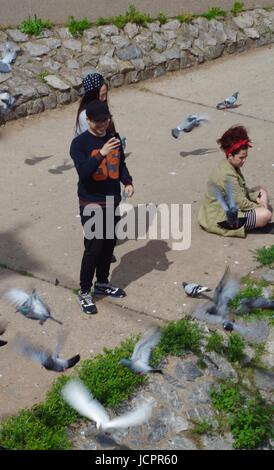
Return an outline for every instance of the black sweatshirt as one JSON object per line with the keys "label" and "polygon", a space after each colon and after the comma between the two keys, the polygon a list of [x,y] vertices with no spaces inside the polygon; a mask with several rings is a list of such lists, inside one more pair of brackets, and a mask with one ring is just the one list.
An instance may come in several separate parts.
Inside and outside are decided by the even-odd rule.
{"label": "black sweatshirt", "polygon": [[[78,194],[80,206],[84,206],[89,203],[93,202],[104,206],[106,202],[106,196],[114,196],[115,205],[118,205],[121,199],[120,190],[120,181],[125,185],[132,184],[132,178],[130,175],[125,162],[125,157],[122,145],[108,153],[105,158],[100,155],[99,151],[103,146],[113,135],[109,130],[104,137],[99,137],[92,134],[88,130],[73,139],[70,149],[70,154],[79,176],[78,187]],[[120,138],[119,134],[115,134],[115,137]]]}

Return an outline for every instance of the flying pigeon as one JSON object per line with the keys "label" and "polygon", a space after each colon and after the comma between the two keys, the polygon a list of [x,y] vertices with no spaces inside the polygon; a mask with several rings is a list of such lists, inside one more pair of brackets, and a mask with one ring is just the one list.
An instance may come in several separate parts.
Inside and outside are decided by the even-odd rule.
{"label": "flying pigeon", "polygon": [[227,98],[222,102],[218,103],[216,106],[217,109],[222,109],[234,107],[238,98],[239,92],[235,92],[235,93]]}
{"label": "flying pigeon", "polygon": [[190,115],[175,128],[174,127],[171,131],[172,136],[177,139],[183,131],[184,132],[191,132],[194,128],[199,126],[202,122],[208,122],[209,120],[208,116],[202,115],[198,115],[192,114],[194,115]]}
{"label": "flying pigeon", "polygon": [[12,303],[16,305],[16,311],[19,312],[27,318],[35,320],[39,320],[39,324],[43,325],[46,320],[50,319],[62,325],[62,322],[56,319],[51,315],[49,307],[47,306],[41,298],[36,292],[36,290],[32,291],[31,295],[29,295],[21,289],[13,288],[6,292],[5,297]]}
{"label": "flying pigeon", "polygon": [[16,341],[15,348],[19,353],[32,360],[41,364],[45,369],[57,372],[62,372],[72,367],[78,363],[80,359],[80,355],[78,354],[68,359],[60,359],[59,355],[64,338],[63,336],[59,336],[57,342],[55,349],[53,352],[48,351],[41,348],[32,344],[27,340],[23,337],[19,336]]}
{"label": "flying pigeon", "polygon": [[10,64],[15,61],[16,57],[16,52],[17,51],[13,50],[12,45],[9,41],[5,44],[4,51],[4,55],[2,59],[0,61],[0,72],[3,73],[9,73],[11,70]]}
{"label": "flying pigeon", "polygon": [[95,422],[98,430],[101,429],[105,431],[116,428],[126,428],[132,426],[140,425],[145,422],[150,418],[152,411],[152,407],[151,403],[144,402],[139,408],[124,414],[111,420],[106,410],[91,394],[81,381],[76,380],[72,380],[64,386],[61,392],[64,399],[68,404],[82,415]]}
{"label": "flying pigeon", "polygon": [[[8,323],[9,322],[4,321],[0,321],[0,336],[6,331],[6,327]],[[1,340],[0,341],[0,347],[6,345],[7,343],[7,341]]]}
{"label": "flying pigeon", "polygon": [[182,285],[186,294],[191,297],[196,297],[203,293],[203,292],[210,291],[211,289],[207,287],[199,285],[200,284],[194,283],[189,283],[183,282]]}
{"label": "flying pigeon", "polygon": [[226,331],[231,332],[237,332],[249,340],[256,342],[264,341],[267,337],[268,333],[267,325],[263,322],[255,324],[244,325],[236,323],[229,318],[230,313],[228,304],[238,293],[240,289],[240,283],[236,278],[232,277],[228,265],[224,274],[214,292],[213,298],[213,302],[207,302],[201,305],[193,312],[193,316],[198,319],[214,324],[221,324]]}
{"label": "flying pigeon", "polygon": [[227,324],[229,315],[229,310],[228,303],[236,296],[240,289],[240,285],[239,281],[235,278],[231,276],[230,270],[227,265],[225,272],[217,286],[214,291],[213,298],[213,302],[208,302],[198,307],[194,313],[194,316],[202,320],[207,320],[212,323],[218,323],[222,324],[225,329],[230,328],[232,326]]}
{"label": "flying pigeon", "polygon": [[257,309],[274,310],[274,300],[272,299],[266,299],[265,297],[259,296],[261,297],[253,298],[249,298],[241,299],[241,300],[237,309],[237,313],[244,314],[250,313],[253,310]]}
{"label": "flying pigeon", "polygon": [[156,369],[150,366],[149,363],[150,356],[153,349],[158,343],[161,337],[161,332],[159,328],[153,328],[148,330],[136,344],[132,355],[130,359],[123,358],[119,361],[121,365],[129,368],[135,373],[139,375],[143,375],[147,373],[162,373],[162,369]]}
{"label": "flying pigeon", "polygon": [[234,230],[239,228],[243,226],[246,222],[247,218],[243,217],[238,218],[238,212],[239,210],[236,204],[234,197],[232,183],[230,179],[225,180],[225,196],[219,188],[219,187],[212,183],[211,186],[212,191],[220,205],[223,209],[225,211],[227,220],[218,223],[218,225],[225,229]]}

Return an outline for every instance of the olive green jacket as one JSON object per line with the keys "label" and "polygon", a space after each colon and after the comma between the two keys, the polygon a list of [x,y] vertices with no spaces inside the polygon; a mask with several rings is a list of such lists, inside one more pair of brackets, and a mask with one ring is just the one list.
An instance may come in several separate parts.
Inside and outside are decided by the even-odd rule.
{"label": "olive green jacket", "polygon": [[240,170],[233,167],[227,159],[223,159],[218,165],[210,177],[208,183],[208,189],[198,213],[198,222],[206,231],[225,236],[231,236],[244,238],[246,235],[244,226],[235,230],[228,230],[221,227],[216,223],[226,220],[226,216],[225,212],[217,200],[210,187],[212,183],[218,186],[225,195],[225,182],[227,179],[231,180],[235,201],[239,209],[239,217],[243,217],[245,212],[260,206],[257,202],[259,191],[255,191],[249,190],[246,186],[245,180]]}

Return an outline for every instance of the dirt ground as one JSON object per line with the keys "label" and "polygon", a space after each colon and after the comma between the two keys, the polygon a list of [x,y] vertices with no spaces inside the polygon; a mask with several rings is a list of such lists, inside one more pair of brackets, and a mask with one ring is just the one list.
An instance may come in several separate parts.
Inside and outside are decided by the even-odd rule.
{"label": "dirt ground", "polygon": [[[167,76],[110,91],[110,103],[117,129],[128,138],[127,164],[134,179],[135,194],[130,202],[135,206],[149,202],[191,204],[192,225],[190,249],[175,252],[172,248],[172,240],[131,240],[118,244],[115,251],[118,262],[112,265],[112,282],[126,289],[127,297],[119,301],[105,299],[98,302],[99,314],[90,318],[82,314],[72,289],[78,287],[79,270],[82,252],[82,230],[80,225],[76,192],[77,177],[68,150],[72,138],[77,103],[35,116],[10,123],[0,130],[1,175],[1,236],[0,251],[1,275],[0,317],[9,320],[7,331],[2,338],[9,343],[0,349],[0,417],[15,413],[42,400],[56,375],[17,355],[13,350],[13,340],[18,331],[44,346],[53,347],[60,327],[50,320],[42,326],[19,315],[5,300],[2,295],[10,286],[29,290],[36,287],[51,307],[54,315],[63,322],[68,335],[63,352],[64,356],[80,352],[82,359],[100,352],[104,346],[114,347],[130,334],[144,331],[150,324],[180,319],[184,312],[190,312],[198,301],[186,297],[181,286],[182,281],[196,281],[214,288],[228,262],[232,271],[241,276],[255,268],[254,249],[273,243],[273,235],[250,235],[245,239],[222,238],[202,231],[196,221],[198,209],[205,190],[208,176],[222,156],[215,141],[231,125],[241,123],[247,126],[254,144],[243,171],[249,186],[261,185],[268,189],[273,203],[274,143],[273,77],[274,63],[274,47],[265,47],[255,51],[225,58],[186,72],[176,72]],[[211,122],[176,140],[169,133],[185,116],[192,113],[207,113]],[[235,91],[239,91],[239,108],[227,111],[217,111],[214,105]],[[32,273],[32,277],[19,275],[22,270]],[[56,277],[60,285],[55,286]]]}

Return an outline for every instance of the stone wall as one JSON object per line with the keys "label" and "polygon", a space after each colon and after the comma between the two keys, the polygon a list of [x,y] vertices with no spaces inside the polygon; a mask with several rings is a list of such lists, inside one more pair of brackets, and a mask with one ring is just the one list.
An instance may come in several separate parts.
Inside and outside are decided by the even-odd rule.
{"label": "stone wall", "polygon": [[82,37],[73,38],[67,28],[61,27],[46,30],[37,38],[31,37],[15,29],[9,29],[0,32],[0,51],[4,50],[5,41],[9,40],[18,51],[18,55],[10,73],[0,73],[0,92],[7,91],[18,97],[14,108],[3,119],[8,120],[41,112],[46,109],[51,109],[61,104],[66,104],[78,99],[83,76],[95,69],[101,72],[112,88],[163,75],[167,72],[195,66],[209,60],[232,53],[244,51],[274,42],[274,10],[268,12],[262,9],[256,9],[224,20],[208,20],[202,17],[197,18],[190,23],[181,23],[177,20],[171,20],[162,26],[157,22],[148,24],[146,28],[128,23],[122,31],[112,25],[91,28],[85,31]]}

